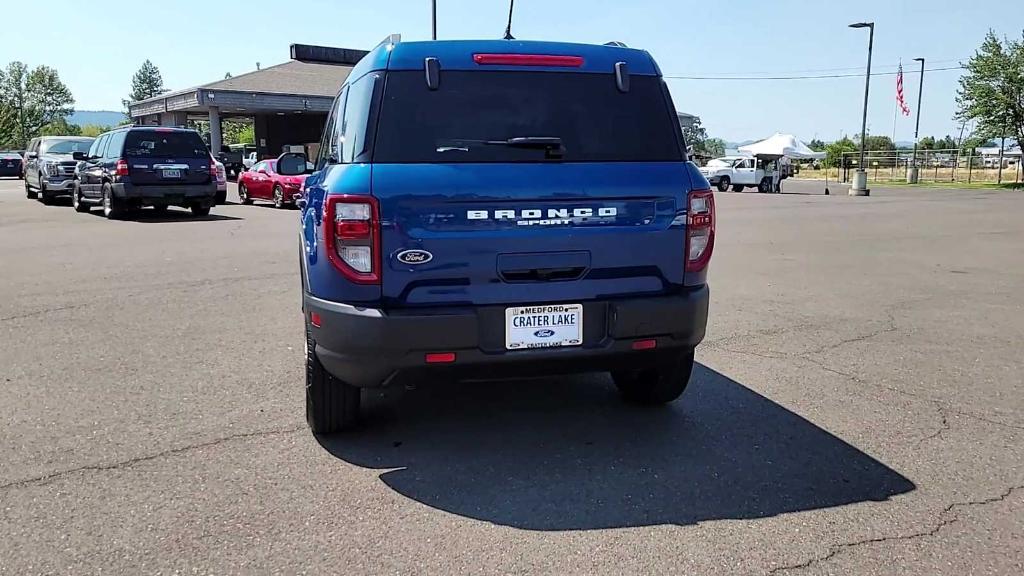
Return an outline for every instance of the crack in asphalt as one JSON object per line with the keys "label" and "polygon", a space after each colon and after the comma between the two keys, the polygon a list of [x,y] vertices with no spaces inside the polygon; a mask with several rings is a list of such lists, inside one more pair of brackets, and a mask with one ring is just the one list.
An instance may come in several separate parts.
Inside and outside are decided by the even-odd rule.
{"label": "crack in asphalt", "polygon": [[961,520],[955,513],[950,517],[945,517],[958,508],[965,507],[982,506],[1003,501],[1011,495],[1016,490],[1024,489],[1024,484],[1009,487],[1001,494],[980,500],[953,503],[945,507],[939,514],[939,522],[929,529],[909,534],[868,538],[851,542],[841,543],[831,547],[825,555],[809,559],[799,563],[775,567],[768,571],[768,576],[785,572],[804,569],[823,562],[827,562],[845,550],[871,544],[886,542],[905,541],[933,536],[943,529]]}
{"label": "crack in asphalt", "polygon": [[20,480],[0,484],[0,490],[15,488],[31,485],[44,485],[56,480],[81,472],[98,472],[128,468],[140,463],[147,462],[196,450],[216,446],[234,440],[288,434],[298,432],[306,429],[306,424],[297,426],[259,431],[240,433],[190,445],[164,450],[156,453],[107,464],[90,464]]}
{"label": "crack in asphalt", "polygon": [[950,429],[950,425],[945,407],[941,406],[935,406],[941,418],[940,425],[936,431],[922,438],[917,442],[917,446],[919,447],[926,442],[940,437],[945,432]]}
{"label": "crack in asphalt", "polygon": [[41,315],[84,307],[89,305],[91,303],[81,303],[77,304],[47,308],[0,318],[0,322],[4,322],[14,320],[32,317]]}
{"label": "crack in asphalt", "polygon": [[898,326],[895,317],[892,313],[888,313],[888,325],[882,328],[873,331],[867,334],[841,340],[835,343],[825,345],[802,353],[804,355],[808,355],[821,353],[835,349],[848,344],[865,341],[888,333],[897,332]]}

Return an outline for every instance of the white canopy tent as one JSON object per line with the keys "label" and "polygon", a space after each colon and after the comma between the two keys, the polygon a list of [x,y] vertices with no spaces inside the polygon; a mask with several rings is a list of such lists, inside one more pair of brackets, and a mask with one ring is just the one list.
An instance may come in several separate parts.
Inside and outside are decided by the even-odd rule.
{"label": "white canopy tent", "polygon": [[793,159],[822,159],[826,157],[826,152],[816,152],[812,150],[802,142],[796,139],[793,135],[777,133],[764,140],[738,148],[739,152],[756,156],[773,158],[786,157]]}

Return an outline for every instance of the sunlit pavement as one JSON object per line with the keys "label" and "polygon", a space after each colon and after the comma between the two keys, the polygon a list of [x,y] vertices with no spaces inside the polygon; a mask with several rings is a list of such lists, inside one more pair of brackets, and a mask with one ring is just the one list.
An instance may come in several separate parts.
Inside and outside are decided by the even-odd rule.
{"label": "sunlit pavement", "polygon": [[654,410],[623,406],[606,376],[464,384],[437,382],[372,394],[366,403],[367,426],[353,434],[315,439],[303,423],[303,336],[297,265],[297,212],[264,206],[223,205],[201,221],[182,211],[119,222],[25,199],[18,180],[0,180],[0,573],[494,573],[608,574],[637,573],[1018,574],[1024,561],[1024,257],[1024,193],[874,188],[871,197],[823,196],[817,183],[786,182],[786,195],[720,193],[709,330],[691,386],[678,404]]}

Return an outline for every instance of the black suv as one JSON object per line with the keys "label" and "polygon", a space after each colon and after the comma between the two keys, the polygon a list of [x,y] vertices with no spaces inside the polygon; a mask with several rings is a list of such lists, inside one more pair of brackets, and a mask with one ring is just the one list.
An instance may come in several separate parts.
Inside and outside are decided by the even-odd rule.
{"label": "black suv", "polygon": [[76,170],[72,203],[77,212],[87,212],[93,203],[102,205],[106,218],[122,217],[128,210],[149,206],[161,211],[172,205],[190,208],[196,216],[206,216],[215,203],[217,191],[216,169],[209,151],[199,134],[193,130],[159,127],[126,127],[99,135],[87,153],[75,153],[74,158],[80,162]]}

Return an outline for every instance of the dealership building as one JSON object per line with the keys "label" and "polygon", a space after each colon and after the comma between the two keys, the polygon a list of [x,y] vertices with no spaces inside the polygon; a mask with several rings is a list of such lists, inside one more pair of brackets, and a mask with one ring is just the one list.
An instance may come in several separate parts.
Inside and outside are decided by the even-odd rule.
{"label": "dealership building", "polygon": [[322,129],[334,98],[353,67],[368,52],[360,50],[293,44],[290,48],[291,58],[288,62],[191,88],[166,93],[156,97],[130,104],[129,113],[137,125],[185,126],[189,120],[209,121],[211,150],[220,150],[222,143],[221,122],[226,119],[242,119],[253,122],[257,152],[260,158],[278,156],[287,145],[314,145],[319,142]]}

